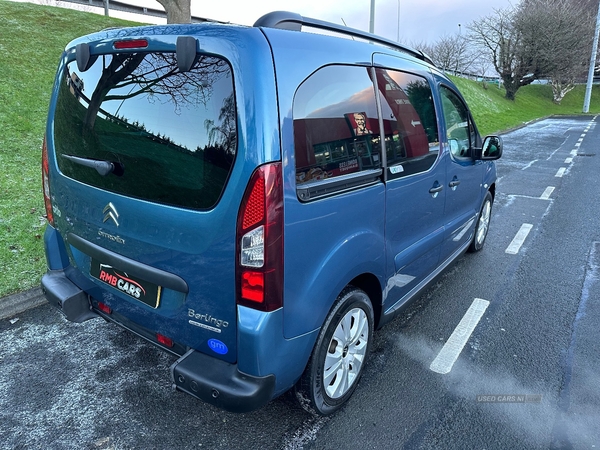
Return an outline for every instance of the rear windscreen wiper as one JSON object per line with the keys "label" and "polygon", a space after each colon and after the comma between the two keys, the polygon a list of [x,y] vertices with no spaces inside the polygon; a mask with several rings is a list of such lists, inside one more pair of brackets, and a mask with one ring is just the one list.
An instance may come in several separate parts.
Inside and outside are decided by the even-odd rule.
{"label": "rear windscreen wiper", "polygon": [[70,155],[64,155],[63,153],[62,157],[70,161],[83,166],[95,169],[101,176],[105,176],[112,173],[117,176],[121,176],[124,172],[124,168],[122,164],[118,162],[114,162],[102,160],[97,160],[88,158],[84,158]]}

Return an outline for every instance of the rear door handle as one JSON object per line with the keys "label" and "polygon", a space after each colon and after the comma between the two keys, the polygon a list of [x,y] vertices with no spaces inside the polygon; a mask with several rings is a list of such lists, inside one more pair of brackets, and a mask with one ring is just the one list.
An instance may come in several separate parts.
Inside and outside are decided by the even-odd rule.
{"label": "rear door handle", "polygon": [[441,185],[436,182],[436,185],[429,190],[429,193],[433,196],[431,197],[436,198],[438,195],[443,189],[443,185]]}
{"label": "rear door handle", "polygon": [[460,180],[456,179],[454,180],[449,183],[449,187],[451,188],[455,188],[456,187],[460,184]]}

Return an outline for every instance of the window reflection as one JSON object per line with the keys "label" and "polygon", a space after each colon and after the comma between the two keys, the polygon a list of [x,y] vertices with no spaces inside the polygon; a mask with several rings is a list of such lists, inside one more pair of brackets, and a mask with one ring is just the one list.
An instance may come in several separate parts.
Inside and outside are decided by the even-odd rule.
{"label": "window reflection", "polygon": [[469,119],[468,109],[456,94],[447,88],[442,86],[440,90],[442,97],[442,104],[446,126],[446,138],[450,146],[450,150],[453,156],[458,157],[464,157],[469,156],[468,152],[472,145],[476,140],[474,128]]}
{"label": "window reflection", "polygon": [[303,83],[297,91],[293,109],[297,184],[331,178],[356,172],[380,167],[379,147],[374,144],[378,141],[379,127],[372,80],[369,75],[369,67],[328,66],[318,71]]}
{"label": "window reflection", "polygon": [[385,134],[387,165],[392,168],[391,173],[396,176],[404,176],[428,170],[436,160],[439,152],[439,142],[437,124],[431,88],[425,78],[411,74],[392,70],[376,69],[377,79],[381,100]]}
{"label": "window reflection", "polygon": [[59,167],[64,174],[85,183],[116,192],[166,204],[203,209],[213,206],[219,198],[235,156],[237,147],[236,112],[231,69],[225,60],[201,55],[189,72],[179,72],[174,53],[135,53],[130,54],[100,55],[88,70],[80,72],[75,61],[67,65],[59,93],[55,118],[55,141],[58,154],[118,162],[124,169],[122,174],[103,177],[87,167],[76,164],[66,158],[58,158]]}
{"label": "window reflection", "polygon": [[392,172],[393,176],[403,176],[428,170],[438,157],[440,147],[435,111],[431,89],[426,79],[415,75],[389,70],[379,69],[375,71],[382,109],[383,134],[380,129],[375,99],[374,84],[370,68],[351,66],[329,66],[318,71],[306,80],[297,91],[293,107],[297,185],[370,169],[381,167],[381,133],[385,137],[387,166],[396,166]]}

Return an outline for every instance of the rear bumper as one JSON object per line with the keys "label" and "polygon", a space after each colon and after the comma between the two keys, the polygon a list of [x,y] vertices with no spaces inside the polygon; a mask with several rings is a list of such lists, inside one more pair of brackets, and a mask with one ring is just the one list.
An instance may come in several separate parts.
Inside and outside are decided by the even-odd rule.
{"label": "rear bumper", "polygon": [[50,304],[58,308],[65,316],[70,321],[79,323],[94,318],[99,317],[96,313],[92,311],[88,295],[67,278],[63,270],[49,270],[42,278],[41,282],[42,290]]}
{"label": "rear bumper", "polygon": [[267,404],[273,396],[275,385],[275,375],[260,377],[252,376],[239,371],[238,366],[211,357],[191,349],[171,366],[171,376],[175,389],[191,395],[207,403],[231,412],[243,413],[258,409]]}
{"label": "rear bumper", "polygon": [[[275,389],[275,375],[270,375],[259,377],[246,374],[240,371],[236,364],[231,364],[190,349],[171,366],[171,375],[175,389],[189,394],[212,405],[229,411],[242,413],[258,409],[267,404],[273,397]],[[59,309],[69,321],[80,323],[87,320],[101,316],[93,311],[89,296],[69,279],[63,270],[50,270],[42,278],[42,289],[49,303]],[[119,324],[127,328],[126,324]],[[144,338],[143,334],[136,333]]]}

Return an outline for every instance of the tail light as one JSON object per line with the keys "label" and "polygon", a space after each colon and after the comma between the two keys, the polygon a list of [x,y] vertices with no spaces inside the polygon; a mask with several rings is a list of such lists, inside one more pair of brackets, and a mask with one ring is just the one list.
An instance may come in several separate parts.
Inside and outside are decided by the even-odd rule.
{"label": "tail light", "polygon": [[237,245],[236,279],[237,283],[237,303],[246,306],[264,311],[272,311],[283,306],[283,192],[281,163],[272,163],[257,168],[251,178],[243,198],[238,215],[236,239]]}
{"label": "tail light", "polygon": [[49,167],[48,154],[46,142],[46,138],[44,136],[42,147],[42,174],[43,194],[47,219],[50,225],[54,227],[54,223],[52,207],[50,188],[49,179]]}

